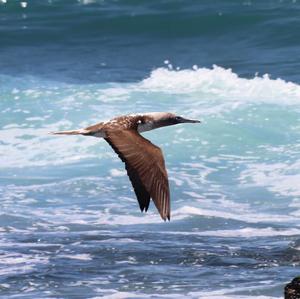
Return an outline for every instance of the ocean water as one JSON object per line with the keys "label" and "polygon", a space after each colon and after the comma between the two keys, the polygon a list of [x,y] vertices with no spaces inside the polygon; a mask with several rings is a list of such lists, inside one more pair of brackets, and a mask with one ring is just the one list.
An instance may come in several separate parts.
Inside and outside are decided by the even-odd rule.
{"label": "ocean water", "polygon": [[[300,78],[299,1],[270,0],[254,1],[237,0],[225,1],[139,1],[69,0],[29,1],[1,0],[0,5],[0,286],[0,298],[177,298],[260,299],[283,298],[283,286],[300,272]],[[152,203],[147,213],[141,213],[122,163],[105,141],[94,138],[72,136],[60,137],[48,135],[49,131],[79,128],[123,114],[152,111],[171,111],[184,116],[203,120],[201,125],[180,125],[156,130],[143,134],[163,150],[169,175],[172,201],[171,222],[163,222]]]}

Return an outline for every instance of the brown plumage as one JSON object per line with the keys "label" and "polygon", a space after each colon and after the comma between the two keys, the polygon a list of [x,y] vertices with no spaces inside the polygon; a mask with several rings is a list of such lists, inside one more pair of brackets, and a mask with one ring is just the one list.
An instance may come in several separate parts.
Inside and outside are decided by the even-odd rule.
{"label": "brown plumage", "polygon": [[121,116],[113,119],[107,122],[103,122],[80,130],[65,131],[53,132],[53,134],[64,135],[81,135],[98,137],[106,140],[124,163],[127,172],[138,200],[141,211],[147,211],[150,203],[150,198],[152,199],[163,220],[170,220],[170,195],[168,178],[163,155],[162,150],[140,135],[139,133],[151,130],[156,128],[183,123],[199,123],[199,121],[185,119],[174,114],[162,112],[155,112],[142,114]]}

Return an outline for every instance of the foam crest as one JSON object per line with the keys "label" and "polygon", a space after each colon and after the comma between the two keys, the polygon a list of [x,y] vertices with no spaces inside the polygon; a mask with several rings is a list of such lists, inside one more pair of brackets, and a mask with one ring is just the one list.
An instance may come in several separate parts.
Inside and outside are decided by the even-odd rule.
{"label": "foam crest", "polygon": [[300,235],[300,229],[295,228],[285,229],[278,230],[271,227],[263,228],[258,228],[246,227],[241,229],[227,230],[217,230],[197,232],[175,232],[176,235],[188,235],[205,236],[210,237],[233,238],[249,238],[264,237],[287,236],[293,236]]}
{"label": "foam crest", "polygon": [[196,93],[208,97],[218,97],[227,100],[234,100],[241,99],[244,101],[259,101],[269,103],[296,105],[300,105],[300,86],[294,83],[288,82],[281,79],[272,79],[266,74],[261,77],[257,76],[251,79],[241,78],[230,69],[227,69],[214,65],[212,69],[206,68],[200,68],[181,70],[174,70],[166,68],[160,68],[156,69],[151,73],[150,77],[144,80],[140,84],[140,88],[155,92],[162,92],[172,94],[189,94]]}
{"label": "foam crest", "polygon": [[197,299],[201,298],[220,299],[275,299],[279,297],[275,297],[260,295],[252,296],[244,295],[226,294],[231,291],[225,290],[216,291],[208,292],[190,292],[186,294],[179,294],[175,293],[165,294],[147,294],[143,293],[123,292],[119,292],[115,290],[108,290],[106,295],[100,297],[98,296],[90,298],[93,299],[98,299],[102,298],[107,299],[112,299],[135,298],[175,298],[180,299],[187,298]]}
{"label": "foam crest", "polygon": [[178,209],[173,212],[173,218],[178,219],[184,218],[188,216],[198,216],[213,217],[227,219],[236,220],[248,223],[296,223],[298,218],[291,215],[279,215],[263,213],[258,213],[255,211],[248,211],[237,213],[233,211],[231,212],[199,208],[188,206],[184,206]]}

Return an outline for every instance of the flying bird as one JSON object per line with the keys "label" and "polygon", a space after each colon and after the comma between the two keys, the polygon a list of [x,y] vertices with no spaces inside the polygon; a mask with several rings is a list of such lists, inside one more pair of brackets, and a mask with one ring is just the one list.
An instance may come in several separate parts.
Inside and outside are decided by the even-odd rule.
{"label": "flying bird", "polygon": [[152,113],[136,114],[120,116],[112,119],[106,122],[102,122],[79,130],[64,131],[52,132],[52,134],[59,135],[75,135],[92,136],[105,139],[125,164],[126,170],[134,190],[142,212],[148,210],[150,199],[152,199],[163,220],[170,220],[170,199],[169,182],[164,160],[163,154],[160,148],[153,144],[147,139],[141,136],[140,133],[167,126],[183,123],[200,123],[200,121],[183,118],[172,113],[162,112],[154,112]]}

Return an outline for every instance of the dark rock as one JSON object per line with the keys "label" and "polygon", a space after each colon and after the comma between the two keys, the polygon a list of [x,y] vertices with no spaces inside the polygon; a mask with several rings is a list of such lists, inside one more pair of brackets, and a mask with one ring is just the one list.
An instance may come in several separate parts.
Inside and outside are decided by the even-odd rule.
{"label": "dark rock", "polygon": [[285,287],[284,293],[285,297],[283,298],[288,299],[300,299],[300,276],[293,279],[292,282],[288,283]]}

